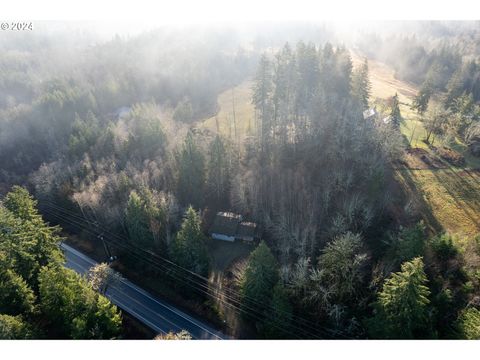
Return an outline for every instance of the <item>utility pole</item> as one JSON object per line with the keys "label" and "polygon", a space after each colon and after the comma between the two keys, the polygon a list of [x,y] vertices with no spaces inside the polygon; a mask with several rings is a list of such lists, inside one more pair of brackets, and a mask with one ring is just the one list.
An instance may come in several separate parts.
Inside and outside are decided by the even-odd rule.
{"label": "utility pole", "polygon": [[102,241],[104,248],[106,254],[108,259],[110,260],[112,258],[110,250],[104,239],[103,233],[101,234],[100,234],[96,237],[98,238]]}
{"label": "utility pole", "polygon": [[101,240],[103,244],[104,248],[108,261],[108,263],[110,263],[115,260],[116,260],[117,257],[112,255],[110,248],[107,242],[105,241],[103,232],[96,237]]}
{"label": "utility pole", "polygon": [[234,90],[233,86],[231,91],[232,97],[232,103],[233,119],[234,127],[235,143],[237,140],[237,130],[236,123],[235,106]]}

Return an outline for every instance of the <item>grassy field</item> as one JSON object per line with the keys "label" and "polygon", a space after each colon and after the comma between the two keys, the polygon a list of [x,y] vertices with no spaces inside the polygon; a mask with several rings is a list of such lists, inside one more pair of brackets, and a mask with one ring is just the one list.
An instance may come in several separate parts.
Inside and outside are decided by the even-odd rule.
{"label": "grassy field", "polygon": [[[406,192],[419,204],[422,217],[430,229],[434,232],[446,231],[459,237],[470,236],[480,233],[480,172],[471,169],[480,169],[480,159],[474,157],[469,154],[465,145],[458,141],[454,144],[448,144],[455,150],[463,154],[467,164],[465,169],[454,168],[446,164],[445,169],[427,169],[415,170],[405,167],[397,170],[396,176]],[[370,78],[372,86],[371,98],[386,99],[398,93],[401,104],[401,111],[404,121],[400,129],[412,147],[422,148],[430,152],[427,145],[421,140],[425,138],[426,133],[417,114],[409,108],[417,90],[414,85],[399,80],[394,78],[394,71],[384,64],[369,59]],[[353,55],[354,65],[362,61],[361,57]]]}
{"label": "grassy field", "polygon": [[219,108],[217,115],[207,119],[202,122],[202,126],[212,131],[217,132],[217,123],[218,125],[218,132],[222,135],[231,139],[236,139],[237,142],[242,140],[246,136],[251,135],[255,133],[255,119],[254,108],[251,102],[252,81],[246,81],[231,89],[229,89],[220,94],[218,98]]}
{"label": "grassy field", "polygon": [[[397,93],[399,98],[401,114],[404,120],[401,126],[401,130],[412,147],[418,147],[427,149],[429,147],[422,141],[426,136],[426,132],[421,122],[417,113],[411,109],[412,100],[417,92],[415,85],[394,78],[394,70],[390,68],[386,65],[377,61],[369,60],[369,70],[371,85],[371,99],[373,103],[375,99],[380,99],[385,100],[392,97]],[[357,54],[352,53],[352,58],[354,67],[360,64],[364,59]]]}
{"label": "grassy field", "polygon": [[434,232],[446,231],[461,238],[465,236],[470,237],[480,233],[480,172],[460,170],[449,168],[447,169],[417,170],[405,169],[397,170],[396,176],[406,192],[417,202],[422,216],[428,228]]}
{"label": "grassy field", "polygon": [[[433,232],[447,231],[460,236],[470,236],[480,232],[480,173],[473,169],[480,169],[480,159],[474,157],[469,154],[464,144],[458,141],[450,145],[453,149],[463,154],[467,163],[466,169],[452,168],[447,164],[445,169],[427,169],[416,170],[405,168],[398,169],[396,176],[406,192],[421,204],[422,216]],[[369,59],[370,78],[372,86],[371,97],[373,102],[377,99],[385,100],[398,93],[401,112],[404,121],[401,126],[401,131],[413,148],[421,148],[431,152],[422,140],[426,137],[426,132],[417,114],[410,107],[413,98],[417,91],[415,85],[394,78],[394,71],[386,65]],[[245,136],[254,132],[254,111],[251,101],[251,93],[252,81],[246,81],[233,89],[233,94],[235,102],[235,115],[237,131],[237,142]],[[231,89],[222,93],[218,99],[220,110],[217,116],[205,120],[202,125],[213,131],[217,131],[217,120],[220,133],[230,138],[234,138],[232,93]],[[356,54],[351,55],[355,67],[364,59]]]}

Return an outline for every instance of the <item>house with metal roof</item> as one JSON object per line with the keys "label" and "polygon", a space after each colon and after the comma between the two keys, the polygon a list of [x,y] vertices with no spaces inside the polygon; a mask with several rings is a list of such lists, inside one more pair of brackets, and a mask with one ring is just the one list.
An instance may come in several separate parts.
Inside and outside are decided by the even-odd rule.
{"label": "house with metal roof", "polygon": [[259,229],[257,223],[244,221],[241,215],[230,212],[218,212],[209,231],[210,234],[213,239],[233,242],[236,240],[251,242],[258,239],[259,235]]}

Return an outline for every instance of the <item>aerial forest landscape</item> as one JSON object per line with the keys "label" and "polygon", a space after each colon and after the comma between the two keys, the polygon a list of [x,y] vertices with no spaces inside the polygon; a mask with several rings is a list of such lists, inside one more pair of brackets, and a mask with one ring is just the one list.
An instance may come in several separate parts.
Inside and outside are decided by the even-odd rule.
{"label": "aerial forest landscape", "polygon": [[0,340],[67,339],[237,340],[244,339],[282,340],[447,339],[480,340],[480,21],[413,21],[301,22],[174,26],[160,25],[131,32],[83,22],[36,21],[32,30],[0,32]]}

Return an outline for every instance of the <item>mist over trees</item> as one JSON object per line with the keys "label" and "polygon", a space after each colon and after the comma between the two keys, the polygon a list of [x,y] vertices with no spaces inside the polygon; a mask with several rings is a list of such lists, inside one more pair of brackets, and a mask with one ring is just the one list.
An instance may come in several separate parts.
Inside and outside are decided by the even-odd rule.
{"label": "mist over trees", "polygon": [[[102,295],[118,279],[108,264],[97,265],[86,279],[63,267],[64,259],[58,246],[61,232],[97,247],[102,236],[119,260],[120,268],[137,279],[155,282],[172,298],[223,325],[228,309],[237,315],[233,326],[253,338],[478,338],[479,280],[475,260],[480,254],[478,240],[472,239],[467,262],[465,253],[457,251],[449,234],[434,234],[406,204],[405,187],[395,175],[410,144],[403,133],[405,108],[400,91],[386,101],[383,110],[373,97],[369,58],[390,64],[397,78],[413,83],[419,88],[409,111],[414,112],[425,130],[425,146],[429,148],[440,138],[462,139],[468,147],[480,146],[480,76],[478,30],[446,25],[425,24],[423,35],[412,35],[407,25],[402,33],[387,28],[384,35],[362,33],[361,39],[344,38],[325,27],[284,26],[280,31],[263,26],[264,31],[158,29],[131,36],[118,35],[103,39],[88,33],[72,35],[76,42],[54,32],[13,39],[0,38],[0,193],[4,195],[0,203],[0,338],[120,338],[123,330],[120,312]],[[239,255],[221,249],[207,234],[217,211],[234,212],[257,224],[262,238]],[[248,125],[236,123],[234,136],[217,131],[204,127],[204,121],[219,115],[219,96],[228,90],[233,110],[253,106]],[[236,102],[236,86],[248,84],[248,105]],[[182,332],[164,338],[187,338]],[[375,116],[364,115],[374,109]]]}

